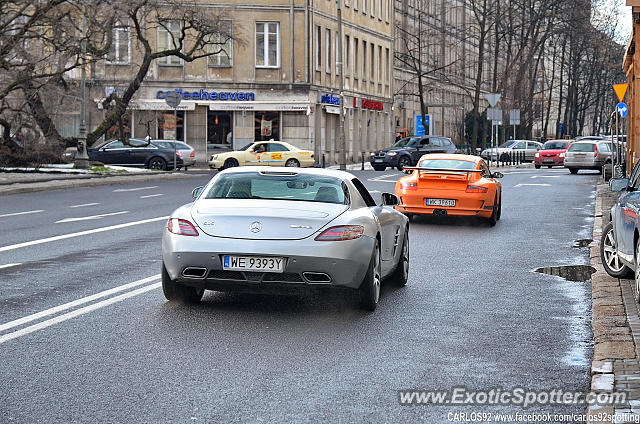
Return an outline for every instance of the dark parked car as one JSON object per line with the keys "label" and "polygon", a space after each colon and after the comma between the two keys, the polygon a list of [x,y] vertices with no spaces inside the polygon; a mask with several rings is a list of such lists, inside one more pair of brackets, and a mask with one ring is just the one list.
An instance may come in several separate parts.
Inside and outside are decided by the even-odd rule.
{"label": "dark parked car", "polygon": [[439,136],[413,136],[400,139],[390,148],[377,151],[371,154],[370,161],[373,168],[378,171],[383,171],[388,167],[395,167],[399,170],[409,166],[415,166],[420,158],[425,154],[434,153],[456,153],[457,149],[451,139]]}
{"label": "dark parked car", "polygon": [[620,197],[611,209],[609,214],[610,222],[603,228],[600,245],[601,258],[605,270],[608,274],[617,278],[634,278],[635,295],[636,301],[640,300],[640,172],[640,160],[635,166],[629,178],[618,178],[609,180],[612,191],[620,192]]}
{"label": "dark parked car", "polygon": [[[117,139],[113,139],[107,141],[102,144],[92,148],[87,149],[90,160],[94,161],[98,161],[108,165],[115,165],[137,167],[143,167],[151,169],[164,170],[173,169],[174,163],[174,149],[157,145],[149,141],[138,139],[130,139],[128,145]],[[176,166],[179,170],[183,165],[183,160],[178,156],[176,159]]]}

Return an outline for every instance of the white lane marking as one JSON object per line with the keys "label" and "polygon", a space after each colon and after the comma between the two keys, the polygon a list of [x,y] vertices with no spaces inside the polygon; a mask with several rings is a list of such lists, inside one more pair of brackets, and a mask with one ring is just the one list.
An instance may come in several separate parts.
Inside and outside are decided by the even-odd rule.
{"label": "white lane marking", "polygon": [[0,269],[3,269],[20,265],[23,263],[9,263],[11,264],[0,265]]}
{"label": "white lane marking", "polygon": [[[398,175],[396,174],[386,174],[384,175],[383,175],[375,177],[368,179],[368,181],[379,182],[392,182],[390,181],[385,179],[391,177],[395,177]],[[396,181],[397,180],[392,181],[395,183]]]}
{"label": "white lane marking", "polygon": [[127,189],[116,189],[112,191],[114,192],[128,192],[144,190],[153,189],[159,187],[157,186],[150,186],[148,187],[143,187]]}
{"label": "white lane marking", "polygon": [[152,218],[144,220],[132,222],[94,229],[60,235],[42,239],[36,240],[10,245],[0,247],[0,252],[31,246],[55,241],[72,238],[97,233],[138,225],[155,222],[169,219],[169,216],[164,216],[162,217]]}
{"label": "white lane marking", "polygon": [[116,303],[138,295],[142,294],[160,287],[162,283],[158,282],[105,300],[104,300],[47,320],[38,323],[4,335],[0,337],[0,344],[31,333],[51,326],[56,324]]}
{"label": "white lane marking", "polygon": [[53,314],[78,306],[85,303],[91,302],[97,299],[111,295],[155,280],[160,279],[160,273],[152,276],[116,287],[88,296],[30,315],[0,325],[0,332],[16,327]]}
{"label": "white lane marking", "polygon": [[109,213],[90,216],[82,217],[71,218],[67,218],[60,220],[59,220],[54,223],[64,223],[81,221],[88,220],[93,220],[100,219],[104,217],[117,215],[124,214],[128,213],[130,211],[121,211],[119,212]]}
{"label": "white lane marking", "polygon": [[165,194],[152,194],[154,195],[150,195],[140,196],[141,199],[145,198],[149,198],[162,196]]}
{"label": "white lane marking", "polygon": [[369,193],[380,193],[380,191],[378,190],[369,190]]}
{"label": "white lane marking", "polygon": [[19,212],[4,214],[0,215],[0,218],[14,216],[32,214],[44,212],[44,210],[33,210],[31,211]]}
{"label": "white lane marking", "polygon": [[513,187],[516,188],[517,188],[525,186],[550,186],[550,184],[542,183],[543,184],[536,183],[534,184],[518,184]]}
{"label": "white lane marking", "polygon": [[82,204],[70,206],[68,207],[72,208],[76,208],[92,206],[98,205],[101,203],[88,203],[86,204]]}
{"label": "white lane marking", "polygon": [[530,178],[532,179],[541,178],[560,178],[560,176],[554,175],[539,175],[535,176],[531,176]]}

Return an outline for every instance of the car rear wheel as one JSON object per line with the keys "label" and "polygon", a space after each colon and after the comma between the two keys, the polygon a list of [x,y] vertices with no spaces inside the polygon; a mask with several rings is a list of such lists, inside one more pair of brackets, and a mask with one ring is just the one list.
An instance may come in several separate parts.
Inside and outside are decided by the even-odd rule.
{"label": "car rear wheel", "polygon": [[284,165],[287,167],[300,167],[300,164],[298,160],[292,158],[292,159],[287,160],[286,164]]}
{"label": "car rear wheel", "polygon": [[376,240],[373,251],[368,270],[359,288],[360,302],[361,308],[370,311],[374,311],[379,301],[381,284],[381,273],[380,250],[379,244],[376,238]]}
{"label": "car rear wheel", "polygon": [[611,276],[618,278],[629,278],[633,275],[632,270],[622,263],[618,255],[616,244],[615,235],[613,229],[613,223],[610,222],[603,228],[600,243],[600,251],[601,261],[606,272]]}
{"label": "car rear wheel", "polygon": [[500,194],[498,205],[497,218],[497,220],[500,220],[501,216],[501,203],[502,205],[501,192]]}
{"label": "car rear wheel", "polygon": [[576,174],[578,173],[578,169],[576,168],[569,168],[570,173],[572,174]]}
{"label": "car rear wheel", "polygon": [[167,162],[162,158],[158,157],[154,157],[149,160],[148,165],[148,169],[161,170],[166,170],[167,168]]}
{"label": "car rear wheel", "polygon": [[409,157],[407,156],[403,156],[398,159],[398,163],[397,168],[400,172],[401,171],[406,167],[410,166],[411,165],[411,161]]}
{"label": "car rear wheel", "polygon": [[636,242],[635,257],[635,265],[634,280],[635,284],[634,296],[636,303],[640,303],[640,239]]}
{"label": "car rear wheel", "polygon": [[538,164],[534,165],[535,167],[535,169],[540,169],[541,167],[541,165],[536,165]]}
{"label": "car rear wheel", "polygon": [[552,168],[552,165],[550,165],[546,166],[550,169]]}
{"label": "car rear wheel", "polygon": [[497,198],[497,194],[494,200],[494,204],[492,213],[488,220],[490,225],[491,226],[495,226],[498,220],[498,208],[500,207]]}
{"label": "car rear wheel", "polygon": [[396,286],[402,287],[405,286],[408,280],[409,264],[409,237],[408,228],[405,230],[403,242],[399,259],[395,270],[389,278],[390,282],[391,282]]}
{"label": "car rear wheel", "polygon": [[199,289],[178,283],[170,279],[170,278],[163,262],[162,269],[162,287],[165,298],[170,301],[176,301],[189,304],[198,303],[202,298],[204,293],[204,289]]}
{"label": "car rear wheel", "polygon": [[225,169],[239,166],[239,164],[237,160],[233,158],[228,158],[224,163],[223,169]]}
{"label": "car rear wheel", "polygon": [[373,168],[376,171],[383,171],[387,168],[384,166],[374,165]]}

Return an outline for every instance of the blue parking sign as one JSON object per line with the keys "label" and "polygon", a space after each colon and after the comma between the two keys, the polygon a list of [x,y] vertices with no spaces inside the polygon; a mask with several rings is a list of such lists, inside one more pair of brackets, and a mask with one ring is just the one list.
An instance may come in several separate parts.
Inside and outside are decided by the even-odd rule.
{"label": "blue parking sign", "polygon": [[430,115],[425,115],[425,124],[427,125],[423,125],[422,119],[422,115],[416,115],[415,118],[415,135],[421,136],[426,135],[431,132],[427,130],[430,126]]}

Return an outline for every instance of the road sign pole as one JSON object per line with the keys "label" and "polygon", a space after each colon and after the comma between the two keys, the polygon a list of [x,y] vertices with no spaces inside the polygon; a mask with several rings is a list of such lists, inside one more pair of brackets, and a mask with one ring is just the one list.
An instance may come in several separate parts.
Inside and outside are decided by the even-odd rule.
{"label": "road sign pole", "polygon": [[177,168],[176,169],[177,163],[177,157],[176,159],[177,153],[177,124],[177,108],[178,107],[174,108],[174,129],[175,133],[174,138],[174,158],[173,156],[174,164],[173,171],[176,172]]}

